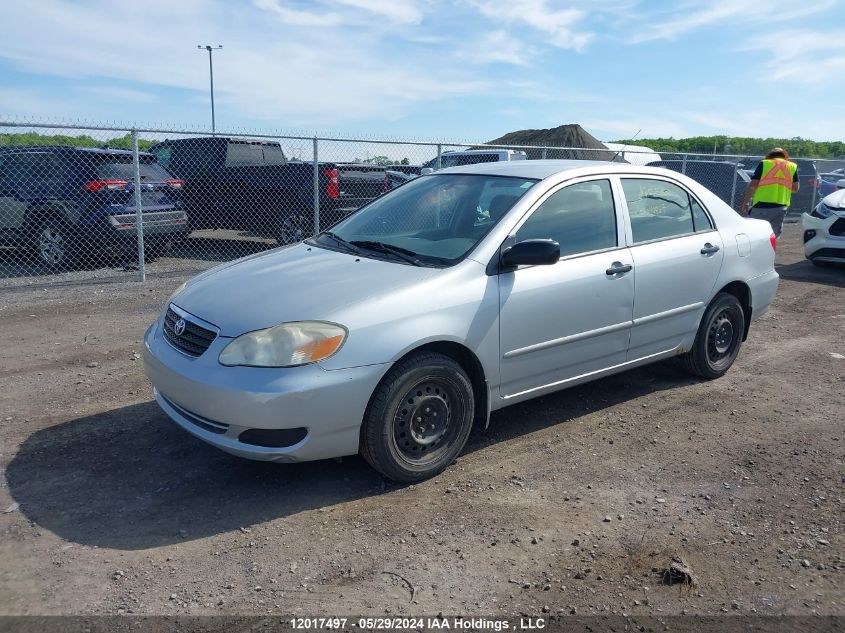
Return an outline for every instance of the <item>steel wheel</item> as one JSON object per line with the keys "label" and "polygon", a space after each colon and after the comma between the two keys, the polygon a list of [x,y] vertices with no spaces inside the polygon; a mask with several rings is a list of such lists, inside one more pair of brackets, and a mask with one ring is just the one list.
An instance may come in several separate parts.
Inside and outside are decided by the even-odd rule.
{"label": "steel wheel", "polygon": [[442,377],[431,377],[420,382],[409,389],[403,396],[394,413],[393,428],[393,440],[397,450],[404,460],[417,465],[423,465],[437,459],[438,455],[453,442],[455,436],[459,429],[459,425],[454,423],[454,419],[462,420],[465,414],[465,403],[459,394],[457,385]]}
{"label": "steel wheel", "polygon": [[703,317],[692,349],[682,357],[683,363],[690,372],[706,378],[715,378],[724,374],[730,367],[738,355],[745,332],[745,318],[742,306],[736,296],[725,293],[719,293],[710,304]]}
{"label": "steel wheel", "polygon": [[395,364],[374,391],[361,428],[360,445],[361,454],[374,468],[390,479],[405,482],[416,482],[432,477],[445,469],[457,458],[464,446],[471,430],[475,411],[475,399],[471,380],[461,365],[452,358],[438,353],[422,351],[410,355]]}

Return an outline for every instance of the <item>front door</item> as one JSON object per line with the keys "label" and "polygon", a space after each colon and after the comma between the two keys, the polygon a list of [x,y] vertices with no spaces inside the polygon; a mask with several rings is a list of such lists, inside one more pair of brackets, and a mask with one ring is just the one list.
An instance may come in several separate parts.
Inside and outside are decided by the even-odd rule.
{"label": "front door", "polygon": [[625,362],[632,317],[634,284],[630,253],[625,247],[610,180],[594,179],[574,183],[552,191],[528,217],[509,240],[514,243],[528,239],[553,239],[560,244],[561,258],[555,265],[527,266],[499,274],[500,314],[500,393],[503,399],[521,399],[564,384],[571,379]]}
{"label": "front door", "polygon": [[634,320],[628,354],[629,361],[672,350],[693,339],[720,271],[724,253],[721,237],[701,205],[688,191],[677,184],[659,178],[622,178],[622,185],[630,219],[632,243],[630,250],[636,277],[636,292],[633,315]]}

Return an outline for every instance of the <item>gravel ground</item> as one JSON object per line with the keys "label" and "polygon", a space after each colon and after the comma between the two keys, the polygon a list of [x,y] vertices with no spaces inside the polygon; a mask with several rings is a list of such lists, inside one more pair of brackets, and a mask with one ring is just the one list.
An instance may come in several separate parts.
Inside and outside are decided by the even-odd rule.
{"label": "gravel ground", "polygon": [[[845,387],[845,270],[818,270],[802,258],[799,226],[791,224],[779,246],[780,291],[771,312],[755,324],[733,370],[714,383],[690,379],[663,362],[496,412],[489,432],[475,434],[459,461],[438,478],[409,487],[383,481],[357,457],[331,462],[296,465],[261,464],[232,458],[190,437],[168,421],[152,401],[140,358],[142,333],[183,274],[156,275],[143,285],[126,280],[7,290],[0,293],[4,348],[0,361],[0,614],[262,614],[266,613],[421,614],[710,614],[845,614],[842,512]],[[662,584],[661,570],[680,557],[696,579],[695,587]]]}

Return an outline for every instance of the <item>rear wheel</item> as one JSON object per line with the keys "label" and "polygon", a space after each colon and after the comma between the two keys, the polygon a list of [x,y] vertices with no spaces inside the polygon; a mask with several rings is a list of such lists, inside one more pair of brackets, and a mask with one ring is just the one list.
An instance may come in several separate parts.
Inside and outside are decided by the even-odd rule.
{"label": "rear wheel", "polygon": [[683,364],[690,373],[709,379],[718,378],[725,374],[738,356],[745,330],[745,320],[742,306],[736,296],[726,293],[719,293],[709,305],[703,317],[692,349],[682,357]]}
{"label": "rear wheel", "polygon": [[40,220],[35,231],[34,246],[37,259],[39,263],[53,270],[59,270],[67,268],[75,264],[79,255],[79,246],[76,233],[70,225],[61,218],[51,215]]}
{"label": "rear wheel", "polygon": [[279,246],[301,242],[312,234],[313,222],[307,215],[299,213],[280,218],[275,231],[275,237]]}
{"label": "rear wheel", "polygon": [[451,358],[437,353],[422,352],[408,357],[395,366],[376,389],[365,417],[361,433],[361,453],[369,464],[388,478],[402,482],[415,482],[429,478],[441,472],[455,460],[463,448],[471,431],[474,414],[474,400],[471,382],[463,368]]}

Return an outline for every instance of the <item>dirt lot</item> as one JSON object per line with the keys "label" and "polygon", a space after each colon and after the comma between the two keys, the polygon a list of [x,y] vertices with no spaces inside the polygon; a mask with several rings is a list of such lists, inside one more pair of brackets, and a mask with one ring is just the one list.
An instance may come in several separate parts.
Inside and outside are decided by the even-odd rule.
{"label": "dirt lot", "polygon": [[[479,615],[560,613],[699,614],[845,614],[842,513],[845,392],[845,270],[819,270],[803,260],[798,227],[792,223],[779,247],[780,291],[772,311],[755,325],[735,367],[721,380],[705,383],[678,374],[671,363],[640,369],[497,412],[488,433],[475,435],[459,462],[438,478],[412,487],[385,482],[357,458],[303,465],[271,465],[238,460],[201,443],[171,424],[152,401],[139,357],[143,332],[181,276],[155,277],[146,284],[115,282],[0,292],[3,350],[0,362],[0,534],[0,613],[11,614],[454,613]],[[658,572],[681,555],[697,577],[698,587],[689,590],[661,584]]]}

